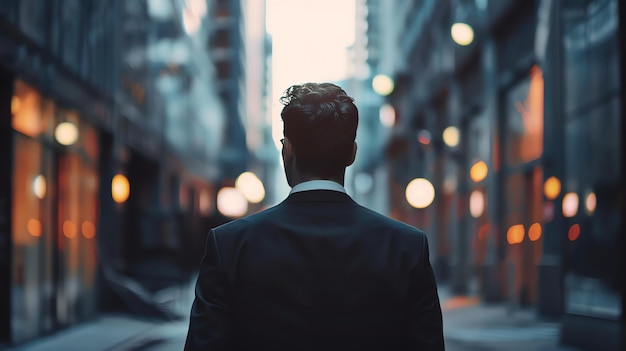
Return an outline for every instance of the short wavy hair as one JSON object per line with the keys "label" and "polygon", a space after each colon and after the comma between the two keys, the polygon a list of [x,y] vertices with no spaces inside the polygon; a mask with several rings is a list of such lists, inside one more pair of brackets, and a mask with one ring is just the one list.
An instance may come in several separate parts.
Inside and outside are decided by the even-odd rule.
{"label": "short wavy hair", "polygon": [[280,101],[284,106],[281,115],[284,125],[284,135],[292,143],[299,170],[320,176],[329,176],[345,169],[351,157],[358,124],[358,110],[353,99],[340,87],[331,83],[307,83],[299,85],[293,85],[286,90]]}

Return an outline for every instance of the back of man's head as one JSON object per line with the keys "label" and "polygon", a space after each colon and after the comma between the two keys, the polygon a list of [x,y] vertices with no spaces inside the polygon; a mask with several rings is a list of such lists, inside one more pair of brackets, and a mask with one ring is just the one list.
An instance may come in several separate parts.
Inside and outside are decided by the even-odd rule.
{"label": "back of man's head", "polygon": [[284,134],[293,147],[297,162],[298,169],[302,172],[323,176],[335,175],[351,163],[358,122],[358,110],[350,96],[341,88],[331,83],[306,83],[301,85],[295,85],[288,88],[280,100],[284,107],[281,114],[284,124]]}

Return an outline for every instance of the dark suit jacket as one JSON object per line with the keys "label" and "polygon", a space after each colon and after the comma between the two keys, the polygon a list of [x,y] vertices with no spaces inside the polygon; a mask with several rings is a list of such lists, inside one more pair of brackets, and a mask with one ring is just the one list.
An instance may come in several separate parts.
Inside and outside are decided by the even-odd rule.
{"label": "dark suit jacket", "polygon": [[423,232],[360,206],[344,193],[324,190],[297,192],[278,205],[262,212],[215,228],[209,233],[196,287],[196,297],[193,305],[185,350],[443,350],[442,316],[435,281],[429,260],[427,239]]}

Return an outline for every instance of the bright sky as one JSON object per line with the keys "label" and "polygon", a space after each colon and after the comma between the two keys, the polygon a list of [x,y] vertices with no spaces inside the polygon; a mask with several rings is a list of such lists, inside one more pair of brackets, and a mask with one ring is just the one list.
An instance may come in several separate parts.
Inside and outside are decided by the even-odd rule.
{"label": "bright sky", "polygon": [[346,78],[348,65],[347,47],[354,43],[355,25],[355,0],[267,0],[267,30],[272,37],[273,45],[272,83],[273,87],[272,96],[273,135],[276,141],[282,137],[282,123],[279,115],[282,108],[278,100],[284,91],[291,85],[307,82],[335,81]]}

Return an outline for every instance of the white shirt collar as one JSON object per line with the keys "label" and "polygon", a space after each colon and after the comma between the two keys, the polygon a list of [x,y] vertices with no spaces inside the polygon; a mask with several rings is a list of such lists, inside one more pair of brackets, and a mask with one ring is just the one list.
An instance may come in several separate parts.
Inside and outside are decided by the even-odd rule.
{"label": "white shirt collar", "polygon": [[296,185],[291,189],[290,194],[298,192],[314,190],[328,190],[341,192],[346,193],[345,188],[340,184],[334,181],[326,180],[310,180],[312,181],[307,181],[300,183]]}

